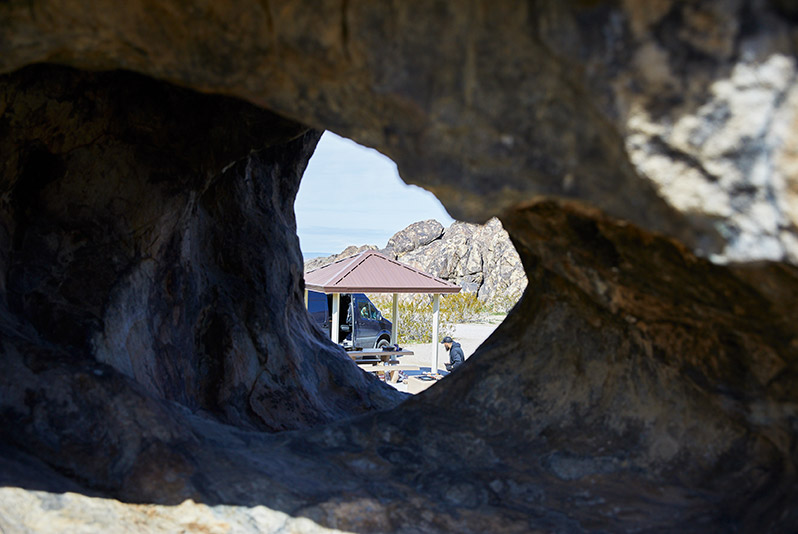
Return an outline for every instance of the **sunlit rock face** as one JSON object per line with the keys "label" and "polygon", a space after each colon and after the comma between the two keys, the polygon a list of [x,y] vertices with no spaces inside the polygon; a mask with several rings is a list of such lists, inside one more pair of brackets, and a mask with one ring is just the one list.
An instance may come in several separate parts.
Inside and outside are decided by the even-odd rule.
{"label": "sunlit rock face", "polygon": [[[508,235],[497,218],[493,218],[484,225],[479,225],[456,221],[448,228],[444,228],[439,222],[433,219],[415,222],[392,236],[380,252],[427,273],[461,286],[465,291],[476,294],[479,300],[495,309],[508,310],[518,301],[526,286],[526,279],[520,259]],[[352,245],[338,254],[306,260],[304,265],[305,273],[367,250],[377,250],[376,245],[364,245],[359,247]]]}
{"label": "sunlit rock face", "polygon": [[436,220],[417,222],[394,235],[388,242],[383,252],[391,255],[402,262],[459,285],[466,291],[475,293],[482,302],[498,309],[509,309],[520,297],[526,286],[526,279],[521,261],[500,221],[494,217],[484,225],[476,225],[457,221],[445,230]]}
{"label": "sunlit rock face", "polygon": [[[129,518],[167,514],[167,524],[223,531],[225,525],[295,525],[281,514],[310,521],[311,527],[369,532],[690,531],[795,532],[796,518],[796,272],[788,263],[752,263],[723,267],[704,260],[795,260],[796,10],[787,1],[519,2],[286,2],[19,2],[0,2],[0,112],[0,351],[0,485],[7,489],[0,526],[5,531],[36,530],[37,511],[105,532],[110,525],[91,511],[99,507]],[[433,190],[455,217],[478,223],[498,214],[526,266],[528,292],[501,327],[457,373],[409,402],[363,374],[311,326],[302,309],[302,267],[291,210],[298,181],[319,134],[303,125],[334,130],[393,156],[404,178]],[[129,509],[92,501],[111,497],[131,504]],[[47,60],[83,70],[29,64]],[[122,68],[140,73],[94,72]]]}
{"label": "sunlit rock face", "polygon": [[715,258],[734,261],[761,258],[798,262],[796,183],[795,143],[798,93],[794,27],[778,22],[778,11],[764,12],[762,3],[732,2],[677,6],[665,1],[650,9],[629,1],[630,11],[635,12],[630,33],[640,43],[632,55],[632,64],[639,68],[637,76],[647,87],[647,91],[621,90],[616,94],[625,107],[624,128],[626,150],[641,176],[652,182],[669,204],[693,219],[702,218],[716,229],[726,245],[716,251]]}

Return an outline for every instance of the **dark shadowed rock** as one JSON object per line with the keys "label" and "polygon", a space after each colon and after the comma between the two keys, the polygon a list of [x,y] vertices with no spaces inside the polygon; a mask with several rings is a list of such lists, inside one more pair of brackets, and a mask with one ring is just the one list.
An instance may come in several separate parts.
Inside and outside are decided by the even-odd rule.
{"label": "dark shadowed rock", "polygon": [[[796,269],[785,262],[719,266],[703,260],[796,260],[798,100],[796,11],[786,1],[632,1],[314,2],[32,1],[0,1],[0,284],[0,529],[7,532],[83,530],[262,531],[339,529],[360,532],[791,532],[798,530]],[[405,180],[435,192],[455,218],[478,223],[499,215],[523,261],[530,287],[508,318],[459,371],[410,401],[361,372],[311,324],[302,307],[302,266],[292,208],[299,180],[319,133],[302,125],[335,130],[394,158]],[[473,249],[440,269],[469,276],[478,256]],[[467,226],[452,228],[452,247],[467,243]],[[77,70],[31,63],[68,64]]]}
{"label": "dark shadowed rock", "polygon": [[[202,96],[128,73],[88,74],[60,67],[37,66],[3,78],[2,96],[9,104],[3,116],[4,132],[0,145],[5,168],[1,185],[7,200],[2,209],[3,234],[7,237],[3,258],[5,343],[13,343],[9,335],[23,327],[29,343],[44,343],[72,355],[68,360],[94,362],[129,378],[150,395],[212,414],[224,421],[250,427],[277,430],[307,426],[395,403],[398,395],[363,376],[342,353],[324,344],[304,315],[301,297],[302,271],[291,207],[302,171],[319,135],[299,125],[235,100]],[[362,397],[321,393],[349,382],[364,392]],[[303,361],[319,372],[299,372]],[[331,367],[319,361],[341,360]],[[232,123],[245,127],[231,133]],[[244,295],[261,295],[249,301]]]}
{"label": "dark shadowed rock", "polygon": [[[63,499],[61,505],[72,512],[92,505],[136,522],[143,515],[166,522],[200,517],[197,524],[210,525],[220,513],[252,530],[276,530],[274,511],[311,519],[317,532],[324,526],[357,532],[426,532],[633,531],[699,532],[725,530],[789,532],[796,523],[795,447],[796,349],[793,312],[785,315],[779,298],[772,304],[767,279],[796,290],[798,279],[796,268],[775,264],[729,268],[712,265],[671,240],[577,207],[543,203],[507,215],[508,223],[528,230],[517,244],[534,288],[462,369],[428,391],[390,411],[287,434],[247,432],[151,400],[111,375],[53,367],[36,375],[63,400],[84,403],[83,394],[63,389],[77,378],[94,399],[112,398],[134,412],[121,415],[159,424],[129,429],[127,438],[146,444],[124,484],[103,489],[112,495],[173,504],[189,496],[203,505],[185,504],[171,510],[156,506],[118,511],[114,502]],[[6,487],[3,501],[63,520],[62,515],[43,509],[49,501],[32,501]],[[84,444],[104,444],[117,435],[83,435]],[[48,475],[47,467],[38,466],[37,476]],[[93,523],[101,529],[111,520],[101,519]],[[69,415],[71,429],[82,422]],[[236,513],[223,505],[241,504]],[[255,505],[266,508],[251,518]]]}

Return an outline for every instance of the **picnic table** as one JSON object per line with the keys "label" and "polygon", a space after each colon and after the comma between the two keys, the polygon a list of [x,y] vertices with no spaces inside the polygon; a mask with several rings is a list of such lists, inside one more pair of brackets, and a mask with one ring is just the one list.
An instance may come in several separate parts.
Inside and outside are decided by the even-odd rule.
{"label": "picnic table", "polygon": [[355,350],[346,352],[355,362],[366,361],[380,361],[385,362],[391,360],[395,360],[397,356],[414,355],[414,351],[404,350],[393,350],[371,349],[364,350]]}
{"label": "picnic table", "polygon": [[383,373],[387,382],[397,383],[400,371],[409,370],[419,371],[419,365],[403,364],[398,360],[397,356],[413,355],[414,351],[402,350],[388,350],[372,349],[370,350],[349,351],[348,354],[357,364],[362,369],[368,372]]}

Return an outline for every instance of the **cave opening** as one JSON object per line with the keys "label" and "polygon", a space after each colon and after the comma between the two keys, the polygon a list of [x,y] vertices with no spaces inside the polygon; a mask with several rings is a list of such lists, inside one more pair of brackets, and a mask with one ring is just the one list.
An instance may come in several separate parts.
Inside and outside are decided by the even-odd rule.
{"label": "cave opening", "polygon": [[[692,253],[708,229],[668,203],[657,191],[674,180],[687,199],[727,187],[789,206],[793,195],[767,185],[794,176],[796,26],[779,2],[657,2],[657,9],[642,9],[633,2],[265,2],[184,3],[100,2],[92,9],[35,1],[0,2],[2,21],[0,101],[0,531],[112,530],[164,518],[167,531],[347,530],[354,532],[795,532],[798,524],[798,407],[798,269],[783,261],[717,266]],[[434,389],[408,399],[358,371],[309,322],[302,301],[303,262],[292,203],[322,127],[345,133],[394,155],[408,181],[435,191],[457,219],[480,220],[498,212],[521,258],[531,287],[467,366]],[[734,79],[729,72],[747,72],[750,55],[777,53],[760,80]],[[754,155],[762,156],[753,189],[716,176],[746,175]],[[714,99],[732,114],[693,115]],[[794,223],[777,229],[793,243]],[[757,210],[750,216],[769,225],[773,217]]]}
{"label": "cave opening", "polygon": [[[404,182],[395,163],[379,152],[327,131],[322,136],[304,172],[294,206],[306,273],[366,251],[371,250],[461,288],[459,293],[441,295],[438,339],[453,336],[457,354],[463,350],[463,358],[468,359],[504,318],[520,297],[527,284],[520,258],[498,219],[493,218],[483,225],[455,221],[432,193]],[[407,367],[397,381],[384,380],[405,392],[408,378],[430,373],[439,377],[447,374],[443,363],[449,363],[448,350],[440,349],[441,355],[435,355],[432,343],[434,297],[420,293],[398,294],[395,310],[390,293],[370,293],[364,296],[375,309],[372,313],[379,321],[360,326],[370,334],[355,335],[353,325],[345,324],[340,340],[345,347],[374,348],[381,338],[395,339],[406,353],[396,359]],[[310,294],[312,313],[324,331],[330,331],[330,301],[323,307],[320,295]],[[398,318],[398,332],[395,336],[388,324],[377,323],[384,319],[396,323]],[[430,366],[431,357],[440,364],[434,372]],[[351,317],[351,311],[346,311],[341,319]],[[343,302],[345,309],[350,302],[348,295]]]}
{"label": "cave opening", "polygon": [[433,219],[446,228],[454,221],[437,198],[431,193],[419,187],[406,184],[401,178],[397,166],[391,159],[374,149],[366,147],[326,130],[320,139],[303,174],[294,206],[297,222],[297,230],[304,259],[341,254],[346,248],[369,246],[384,250],[390,237],[413,223]]}

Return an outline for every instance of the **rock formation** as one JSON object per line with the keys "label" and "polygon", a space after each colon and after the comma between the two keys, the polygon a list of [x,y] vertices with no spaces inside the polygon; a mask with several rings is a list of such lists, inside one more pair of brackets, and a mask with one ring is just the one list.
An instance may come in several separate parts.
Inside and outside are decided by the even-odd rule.
{"label": "rock formation", "polygon": [[[526,278],[521,261],[500,221],[494,217],[484,225],[456,222],[446,229],[436,220],[419,221],[394,234],[380,252],[428,273],[459,285],[466,291],[477,293],[479,300],[508,310],[520,298],[526,286]],[[305,272],[316,269],[340,259],[368,250],[378,250],[375,245],[349,246],[339,254],[307,260],[304,265]]]}
{"label": "rock formation", "polygon": [[[428,221],[417,223],[398,233],[390,239],[384,252],[393,255],[396,259],[434,275],[458,284],[467,291],[475,292],[482,301],[509,309],[520,297],[526,286],[526,278],[521,261],[499,219],[493,218],[484,225],[476,225],[457,221],[444,231],[437,221]],[[415,236],[425,236],[417,240]],[[436,234],[435,239],[428,238]],[[436,227],[441,227],[439,234]]]}
{"label": "rock formation", "polygon": [[[632,0],[544,2],[532,3],[473,1],[420,8],[410,4],[311,2],[269,3],[243,1],[193,6],[144,0],[117,5],[83,5],[83,0],[4,2],[0,12],[7,29],[0,44],[0,72],[8,72],[34,62],[52,61],[84,68],[126,68],[199,90],[236,96],[317,128],[327,128],[380,150],[396,161],[405,180],[433,191],[456,219],[480,223],[525,199],[551,195],[585,200],[610,214],[680,238],[704,254],[741,260],[760,257],[793,259],[795,108],[795,9],[782,0],[711,0],[698,5],[682,0],[658,0],[653,8]],[[761,249],[740,247],[750,243],[772,243]]]}
{"label": "rock formation", "polygon": [[[798,531],[797,344],[796,140],[798,136],[798,10],[784,0],[459,2],[106,2],[0,1],[0,423],[0,530],[25,533],[63,524],[103,533],[124,523],[201,531],[339,528],[359,532],[708,532]],[[304,165],[324,127],[378,149],[395,159],[405,180],[433,191],[456,219],[477,223],[499,215],[524,264],[530,288],[504,323],[457,373],[409,401],[364,375],[310,324],[302,308],[302,266],[291,206]]]}
{"label": "rock formation", "polygon": [[[303,168],[319,137],[316,132],[236,100],[206,97],[128,73],[88,74],[61,67],[35,66],[2,78],[5,134],[0,141],[5,170],[3,182],[4,351],[22,351],[19,343],[41,344],[73,361],[89,363],[99,377],[112,369],[151,395],[209,413],[227,422],[260,429],[297,428],[395,404],[397,397],[348,368],[343,352],[325,346],[301,312],[302,282],[292,204]],[[365,393],[360,399],[346,395],[333,401],[324,391],[341,380],[355,380]],[[320,369],[317,374],[300,372],[302,365]],[[280,400],[283,395],[297,396],[290,406]],[[337,359],[341,362],[331,367],[318,362]],[[242,297],[251,293],[264,297],[250,301]],[[233,133],[230,123],[246,125]],[[5,384],[12,392],[24,384]],[[287,262],[275,250],[294,259]],[[49,397],[44,381],[42,395]]]}
{"label": "rock formation", "polygon": [[376,250],[379,248],[375,245],[367,245],[357,246],[353,245],[348,247],[338,254],[334,254],[330,256],[313,258],[305,261],[304,264],[304,272],[314,270],[334,262],[339,259],[343,259],[355,255],[371,250]]}
{"label": "rock formation", "polygon": [[444,226],[434,219],[423,221],[419,221],[410,225],[404,229],[396,233],[389,239],[383,252],[397,258],[406,253],[414,251],[431,243],[441,238],[445,232]]}

